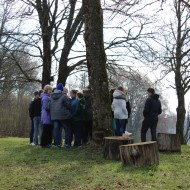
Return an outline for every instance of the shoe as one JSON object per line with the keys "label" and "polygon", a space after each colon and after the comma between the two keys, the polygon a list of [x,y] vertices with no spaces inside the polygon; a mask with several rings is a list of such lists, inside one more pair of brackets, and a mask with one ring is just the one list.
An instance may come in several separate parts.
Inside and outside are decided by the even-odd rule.
{"label": "shoe", "polygon": [[65,143],[64,148],[71,148],[71,145],[66,144]]}
{"label": "shoe", "polygon": [[36,144],[32,143],[29,144],[32,146],[36,146]]}

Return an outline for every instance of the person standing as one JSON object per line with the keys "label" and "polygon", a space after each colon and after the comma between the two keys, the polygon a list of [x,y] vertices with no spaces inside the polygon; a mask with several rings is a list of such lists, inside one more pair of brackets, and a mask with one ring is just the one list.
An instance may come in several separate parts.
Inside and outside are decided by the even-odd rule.
{"label": "person standing", "polygon": [[73,124],[74,138],[74,146],[81,146],[82,142],[81,143],[82,137],[82,131],[84,124],[85,126],[84,120],[85,122],[85,100],[83,94],[80,92],[78,92],[76,96],[77,96],[76,102],[76,106],[74,112],[73,110],[72,119]]}
{"label": "person standing", "polygon": [[92,140],[92,133],[93,119],[92,102],[92,100],[91,89],[89,85],[83,90],[83,94],[85,101],[85,108],[84,113],[85,111],[84,115],[85,113],[85,119],[82,131],[82,143],[84,144],[91,140]]}
{"label": "person standing", "polygon": [[62,83],[59,83],[51,96],[50,101],[50,110],[51,120],[53,121],[53,125],[54,129],[53,128],[54,143],[57,148],[60,148],[62,144],[62,128],[64,128],[65,132],[65,145],[64,145],[66,148],[71,146],[72,137],[71,122],[70,103],[69,99],[63,92],[64,88]]}
{"label": "person standing", "polygon": [[162,113],[161,103],[159,99],[159,95],[157,94],[155,94],[155,90],[152,88],[148,88],[147,93],[148,91],[148,97],[145,103],[144,109],[143,112],[144,119],[142,124],[141,133],[141,140],[142,142],[146,142],[146,134],[149,128],[150,128],[151,134],[151,139],[152,141],[156,141],[157,140],[156,135],[156,129],[158,121],[158,115]]}
{"label": "person standing", "polygon": [[115,131],[115,135],[118,136],[122,136],[125,131],[128,118],[128,113],[126,103],[126,96],[124,88],[120,86],[120,87],[116,88],[118,89],[114,91],[113,95],[112,110],[114,112],[115,126],[116,124]]}
{"label": "person standing", "polygon": [[34,144],[32,145],[38,145],[38,139],[39,129],[40,131],[40,145],[41,143],[42,130],[41,119],[41,99],[38,91],[36,91],[35,93],[34,91],[34,95],[35,97],[32,105],[32,109],[31,107],[33,113],[34,131]]}
{"label": "person standing", "polygon": [[52,144],[53,127],[51,119],[49,106],[50,100],[50,96],[52,92],[52,86],[48,85],[47,84],[44,88],[44,93],[41,94],[42,111],[41,114],[41,121],[43,126],[42,139],[41,146],[44,147],[49,148],[53,145]]}
{"label": "person standing", "polygon": [[29,115],[31,120],[31,124],[30,135],[30,145],[34,145],[34,137],[33,139],[34,135],[34,124],[33,120],[34,116],[33,109],[33,104],[34,100],[32,100],[29,105],[28,112],[29,110]]}

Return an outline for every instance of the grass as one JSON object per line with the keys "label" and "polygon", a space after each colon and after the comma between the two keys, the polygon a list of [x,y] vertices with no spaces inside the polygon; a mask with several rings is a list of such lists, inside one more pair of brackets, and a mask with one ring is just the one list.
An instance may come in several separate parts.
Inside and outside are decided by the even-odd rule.
{"label": "grass", "polygon": [[139,167],[123,167],[119,161],[108,161],[103,158],[102,150],[99,148],[90,147],[80,148],[62,149],[60,150],[55,148],[47,149],[43,149],[40,147],[34,147],[28,146],[28,139],[18,138],[0,138],[0,190],[16,189],[41,190],[71,190],[79,189],[83,190],[87,189],[92,190],[104,190],[127,189],[131,190],[136,189],[140,190],[157,189],[167,190],[182,189],[186,190],[190,189],[190,146],[182,146],[182,154],[174,153],[170,154],[162,153],[159,154],[160,162],[159,166]]}

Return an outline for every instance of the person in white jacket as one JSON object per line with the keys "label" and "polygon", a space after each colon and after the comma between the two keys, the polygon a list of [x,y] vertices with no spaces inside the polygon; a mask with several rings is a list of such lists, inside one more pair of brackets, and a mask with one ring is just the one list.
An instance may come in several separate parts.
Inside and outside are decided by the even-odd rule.
{"label": "person in white jacket", "polygon": [[117,90],[114,91],[113,95],[112,110],[114,113],[114,117],[116,126],[115,133],[116,136],[122,136],[123,133],[125,133],[126,126],[128,119],[128,112],[126,106],[126,101],[127,103],[126,96],[126,95],[123,87],[118,87]]}

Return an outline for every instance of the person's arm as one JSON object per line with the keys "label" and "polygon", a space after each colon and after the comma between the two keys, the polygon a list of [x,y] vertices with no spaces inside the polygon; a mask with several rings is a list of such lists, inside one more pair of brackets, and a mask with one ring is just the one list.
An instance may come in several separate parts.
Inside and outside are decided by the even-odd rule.
{"label": "person's arm", "polygon": [[161,114],[162,112],[161,102],[160,105],[158,114]]}
{"label": "person's arm", "polygon": [[30,118],[33,118],[34,113],[33,108],[33,102],[32,100],[30,104],[29,105],[29,109],[28,107],[29,113]]}
{"label": "person's arm", "polygon": [[145,118],[148,114],[150,109],[150,102],[149,98],[148,98],[145,103],[144,109],[143,111],[143,115]]}
{"label": "person's arm", "polygon": [[131,113],[131,109],[130,102],[128,101],[126,102],[126,106],[128,113],[128,119],[130,117]]}
{"label": "person's arm", "polygon": [[43,98],[42,103],[42,109],[43,109],[47,111],[49,111],[49,98]]}

